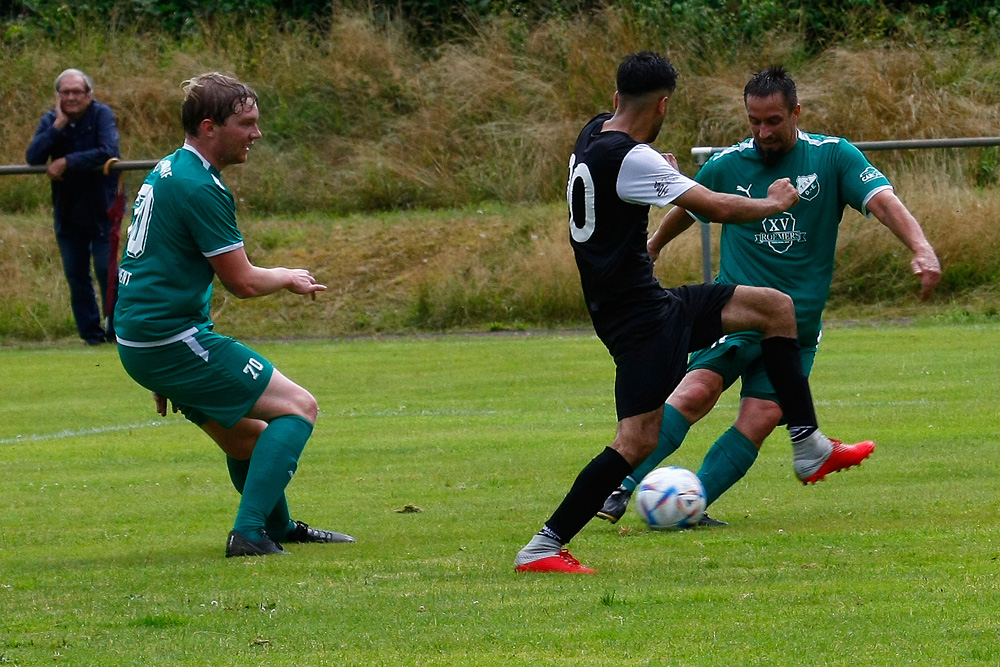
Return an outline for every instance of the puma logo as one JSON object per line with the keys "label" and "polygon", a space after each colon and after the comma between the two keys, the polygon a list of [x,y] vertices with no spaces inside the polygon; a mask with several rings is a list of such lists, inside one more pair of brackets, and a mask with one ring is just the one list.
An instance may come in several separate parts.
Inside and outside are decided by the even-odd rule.
{"label": "puma logo", "polygon": [[750,189],[752,188],[752,184],[745,187],[738,185],[736,186],[736,190],[745,194],[749,199],[751,196]]}

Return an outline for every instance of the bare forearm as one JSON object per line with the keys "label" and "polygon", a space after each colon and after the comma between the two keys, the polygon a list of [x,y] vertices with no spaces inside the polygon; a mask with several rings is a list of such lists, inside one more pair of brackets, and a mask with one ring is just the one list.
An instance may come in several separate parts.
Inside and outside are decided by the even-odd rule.
{"label": "bare forearm", "polygon": [[299,294],[310,294],[314,299],[316,292],[326,290],[325,286],[318,283],[307,269],[291,269],[283,267],[265,268],[252,265],[249,261],[243,248],[239,247],[235,250],[215,256],[209,259],[215,272],[226,289],[239,298],[249,298],[267,295],[283,289]]}
{"label": "bare forearm", "polygon": [[692,188],[676,199],[675,204],[695,213],[705,219],[721,223],[746,223],[783,212],[798,203],[798,193],[788,178],[781,178],[770,185],[765,198],[752,198],[731,194],[714,192],[702,186]]}
{"label": "bare forearm", "polygon": [[694,218],[684,209],[679,207],[673,207],[664,217],[656,230],[647,242],[647,249],[651,257],[655,259],[665,246],[691,226],[694,222]]}
{"label": "bare forearm", "polygon": [[268,295],[290,287],[294,284],[293,276],[290,270],[283,267],[268,268],[252,266],[246,273],[238,284],[226,285],[227,289],[239,298],[250,298]]}
{"label": "bare forearm", "polygon": [[717,205],[715,213],[711,218],[712,222],[723,223],[745,223],[780,213],[785,209],[778,202],[769,198],[749,198],[736,195],[720,195],[720,200]]}
{"label": "bare forearm", "polygon": [[931,249],[932,247],[918,222],[900,202],[897,207],[886,207],[877,218],[909,249],[915,253],[921,250]]}
{"label": "bare forearm", "polygon": [[901,241],[913,254],[911,269],[921,280],[921,298],[927,300],[940,280],[942,273],[940,262],[932,246],[925,236],[920,224],[894,193],[887,190],[877,194],[868,204],[868,210]]}

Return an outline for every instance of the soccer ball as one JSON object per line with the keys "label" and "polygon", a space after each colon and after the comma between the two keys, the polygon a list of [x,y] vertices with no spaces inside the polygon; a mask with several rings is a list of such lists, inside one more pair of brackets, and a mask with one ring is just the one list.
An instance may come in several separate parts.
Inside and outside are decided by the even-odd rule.
{"label": "soccer ball", "polygon": [[658,530],[676,530],[696,526],[704,514],[706,506],[705,492],[702,483],[694,473],[682,467],[670,466],[655,469],[642,480],[636,489],[635,506],[642,519],[650,528]]}

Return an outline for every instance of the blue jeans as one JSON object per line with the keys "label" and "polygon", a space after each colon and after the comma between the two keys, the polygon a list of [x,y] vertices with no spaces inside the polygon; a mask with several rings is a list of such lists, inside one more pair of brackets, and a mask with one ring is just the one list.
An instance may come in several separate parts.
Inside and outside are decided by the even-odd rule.
{"label": "blue jeans", "polygon": [[[62,259],[64,273],[70,288],[71,306],[80,337],[88,343],[95,344],[114,339],[112,317],[108,315],[106,328],[101,326],[101,315],[94,289],[94,273],[101,296],[101,301],[106,307],[108,298],[107,291],[110,256],[110,239],[111,223],[107,219],[74,224],[62,224],[57,222],[55,226],[56,237]],[[111,294],[112,308],[115,294]],[[93,275],[90,267],[93,262]]]}

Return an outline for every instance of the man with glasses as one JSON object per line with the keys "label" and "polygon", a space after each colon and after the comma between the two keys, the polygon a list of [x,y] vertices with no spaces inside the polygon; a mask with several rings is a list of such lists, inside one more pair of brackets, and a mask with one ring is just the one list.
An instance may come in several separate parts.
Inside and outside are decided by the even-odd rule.
{"label": "man with glasses", "polygon": [[[108,212],[114,201],[117,188],[117,176],[104,174],[97,168],[119,155],[118,133],[112,109],[93,98],[93,85],[90,77],[78,69],[66,69],[55,80],[56,106],[44,115],[26,152],[26,162],[34,166],[48,163],[47,174],[51,182],[55,233],[71,295],[71,307],[80,337],[90,346],[114,341],[114,330],[110,314],[103,326],[94,287],[95,276],[103,301],[114,300],[114,292],[108,290],[108,278],[112,224]],[[105,303],[106,312],[111,312],[110,304]]]}

